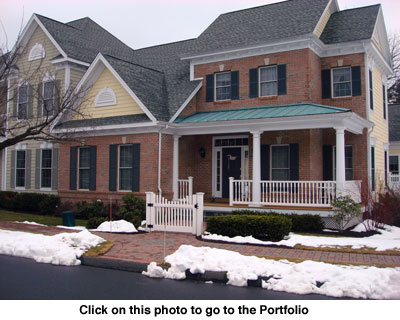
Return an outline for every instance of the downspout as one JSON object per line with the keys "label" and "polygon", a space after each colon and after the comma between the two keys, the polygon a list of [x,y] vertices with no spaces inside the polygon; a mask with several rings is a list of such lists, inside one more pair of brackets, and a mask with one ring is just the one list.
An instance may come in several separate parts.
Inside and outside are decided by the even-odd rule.
{"label": "downspout", "polygon": [[162,131],[167,129],[168,128],[168,124],[163,128],[161,128],[158,132],[158,187],[157,185],[158,189],[159,195],[162,196],[161,179],[161,164],[162,146]]}

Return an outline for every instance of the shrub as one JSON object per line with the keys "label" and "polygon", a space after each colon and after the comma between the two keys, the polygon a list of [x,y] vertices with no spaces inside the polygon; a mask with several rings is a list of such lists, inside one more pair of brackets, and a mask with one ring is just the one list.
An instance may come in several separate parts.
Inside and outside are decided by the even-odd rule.
{"label": "shrub", "polygon": [[54,215],[57,207],[60,203],[60,199],[58,196],[38,193],[32,193],[24,192],[20,193],[8,191],[0,192],[0,207],[9,210],[19,211],[33,213],[40,213],[46,215]]}
{"label": "shrub", "polygon": [[9,191],[1,191],[0,194],[0,207],[7,210],[14,210],[14,205],[15,207],[14,201],[15,203],[15,198],[18,194],[17,192]]}
{"label": "shrub", "polygon": [[264,216],[281,216],[290,218],[292,222],[292,226],[291,231],[294,232],[321,232],[324,227],[324,223],[321,217],[317,215],[306,214],[302,215],[296,214],[280,214],[276,212],[267,212],[247,210],[236,210],[231,212],[234,215],[241,215]]}
{"label": "shrub", "polygon": [[400,192],[393,190],[388,190],[388,191],[379,195],[378,201],[374,204],[373,209],[375,212],[375,216],[380,218],[377,222],[395,226],[400,227]]}
{"label": "shrub", "polygon": [[342,196],[336,198],[332,200],[332,205],[334,213],[332,217],[338,224],[340,231],[343,231],[351,220],[356,217],[361,215],[361,210],[360,205],[356,203],[350,196]]}
{"label": "shrub", "polygon": [[49,195],[45,197],[39,202],[39,206],[41,214],[46,215],[53,215],[55,214],[57,209],[60,204],[60,197],[55,195]]}
{"label": "shrub", "polygon": [[289,234],[292,226],[290,218],[283,216],[272,216],[250,215],[228,215],[224,216],[211,217],[207,219],[207,231],[211,233],[232,237],[237,236],[252,236],[259,239],[268,239],[272,241],[278,241],[282,240],[284,236]]}
{"label": "shrub", "polygon": [[89,218],[86,224],[86,228],[89,229],[95,229],[102,223],[106,221],[106,218],[104,217],[93,217]]}
{"label": "shrub", "polygon": [[83,201],[84,202],[80,202],[76,203],[75,208],[75,216],[80,219],[88,219],[96,217],[105,217],[106,215],[104,205],[102,201],[94,201],[90,203]]}
{"label": "shrub", "polygon": [[132,223],[137,229],[141,225],[141,221],[146,218],[146,202],[143,200],[135,196],[131,192],[122,198],[124,204],[120,207],[115,219],[122,219]]}

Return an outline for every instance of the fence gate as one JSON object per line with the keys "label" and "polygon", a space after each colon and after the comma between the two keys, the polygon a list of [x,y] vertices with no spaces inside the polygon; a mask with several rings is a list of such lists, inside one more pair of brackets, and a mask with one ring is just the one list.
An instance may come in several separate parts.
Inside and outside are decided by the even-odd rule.
{"label": "fence gate", "polygon": [[187,196],[186,198],[172,201],[170,201],[152,192],[146,192],[146,222],[148,230],[160,231],[177,232],[191,233],[198,236],[202,234],[203,228],[203,201],[204,193],[197,193],[191,196]]}

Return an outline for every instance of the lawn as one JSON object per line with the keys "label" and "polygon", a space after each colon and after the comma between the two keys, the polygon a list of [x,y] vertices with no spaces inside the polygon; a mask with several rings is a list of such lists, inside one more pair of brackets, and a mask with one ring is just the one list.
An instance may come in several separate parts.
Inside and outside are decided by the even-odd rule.
{"label": "lawn", "polygon": [[[22,222],[27,221],[34,222],[50,226],[62,225],[62,217],[46,216],[35,214],[24,213],[2,210],[0,210],[0,221],[17,221]],[[75,219],[76,226],[86,226],[87,220]]]}

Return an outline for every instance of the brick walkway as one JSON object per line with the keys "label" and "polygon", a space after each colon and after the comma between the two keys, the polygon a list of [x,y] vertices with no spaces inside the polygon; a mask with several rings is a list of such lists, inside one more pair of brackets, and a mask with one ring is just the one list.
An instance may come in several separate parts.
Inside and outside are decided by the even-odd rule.
{"label": "brick walkway", "polygon": [[[204,242],[196,239],[193,235],[180,233],[165,233],[165,255],[171,254],[177,250],[181,244],[186,244],[198,247],[205,246],[229,250],[238,252],[244,255],[254,255],[275,258],[283,258],[309,260],[336,263],[352,263],[368,265],[395,266],[400,266],[400,256],[351,253],[331,252],[291,249],[279,247],[264,247],[259,246]],[[115,244],[110,251],[106,253],[103,257],[107,258],[139,262],[143,263],[158,262],[162,262],[164,258],[164,233],[160,232],[154,232],[147,234],[121,234],[95,233],[108,240],[112,240]],[[50,235],[63,232],[74,232],[74,231],[53,227],[46,227],[10,222],[0,222],[0,229],[5,229],[47,234]]]}

